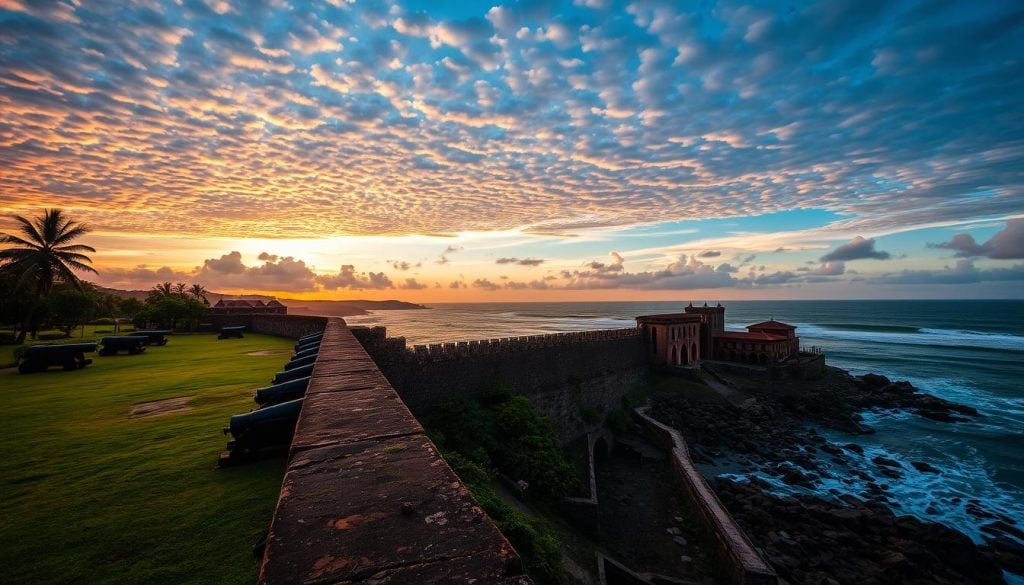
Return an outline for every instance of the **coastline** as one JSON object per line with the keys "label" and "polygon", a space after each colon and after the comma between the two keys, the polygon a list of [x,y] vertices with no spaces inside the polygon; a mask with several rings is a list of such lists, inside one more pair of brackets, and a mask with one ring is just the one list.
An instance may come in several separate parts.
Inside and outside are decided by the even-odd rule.
{"label": "coastline", "polygon": [[[690,446],[692,455],[737,518],[780,571],[800,582],[813,582],[812,567],[833,565],[838,557],[849,559],[845,581],[855,575],[866,583],[892,574],[929,576],[928,582],[1003,583],[999,568],[1024,576],[1024,533],[1016,520],[977,500],[961,502],[978,523],[982,537],[977,543],[957,528],[939,522],[937,508],[922,514],[909,513],[893,494],[894,488],[914,474],[937,475],[942,472],[925,461],[896,459],[866,452],[857,439],[876,433],[864,418],[864,414],[896,410],[949,425],[978,420],[985,416],[973,408],[922,392],[907,382],[896,382],[875,374],[856,376],[831,365],[821,379],[766,381],[724,370],[710,363],[710,392],[654,394],[651,401],[651,416],[680,430]],[[801,532],[804,521],[816,524],[819,538]]]}

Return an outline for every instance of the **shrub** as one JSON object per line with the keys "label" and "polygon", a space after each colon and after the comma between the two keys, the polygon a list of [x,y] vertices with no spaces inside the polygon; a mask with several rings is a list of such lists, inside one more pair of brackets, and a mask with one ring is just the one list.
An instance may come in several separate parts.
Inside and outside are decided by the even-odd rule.
{"label": "shrub", "polygon": [[527,573],[539,585],[558,585],[564,582],[564,573],[562,568],[561,543],[558,537],[542,520],[530,518],[504,501],[492,487],[494,478],[488,471],[457,452],[447,451],[442,454],[471,492],[479,505],[495,523],[498,528],[509,540],[520,555]]}
{"label": "shrub", "polygon": [[8,345],[15,344],[17,339],[16,335],[12,332],[0,331],[0,345]]}
{"label": "shrub", "polygon": [[92,324],[97,325],[113,325],[117,322],[112,318],[99,318],[94,320]]}
{"label": "shrub", "polygon": [[457,398],[444,403],[435,417],[428,421],[428,426],[443,439],[443,443],[447,448],[457,451],[474,463],[484,468],[494,468],[513,479],[528,481],[531,492],[547,498],[556,498],[572,493],[577,486],[578,479],[573,468],[558,445],[552,420],[536,414],[526,397],[512,395],[501,387],[489,389],[477,400]]}

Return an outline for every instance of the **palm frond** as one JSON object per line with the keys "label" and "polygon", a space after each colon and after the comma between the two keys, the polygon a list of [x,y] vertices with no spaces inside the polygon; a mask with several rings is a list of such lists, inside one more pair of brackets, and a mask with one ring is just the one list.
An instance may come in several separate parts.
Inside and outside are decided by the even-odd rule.
{"label": "palm frond", "polygon": [[91,252],[95,253],[97,251],[92,247],[87,245],[77,244],[73,244],[75,245],[59,246],[52,248],[58,252]]}
{"label": "palm frond", "polygon": [[18,227],[23,233],[27,235],[30,240],[34,240],[37,244],[42,245],[45,241],[43,237],[32,222],[25,218],[20,216],[14,216],[14,219],[23,224]]}
{"label": "palm frond", "polygon": [[55,246],[66,243],[78,238],[90,232],[90,228],[84,225],[78,224],[74,222],[69,222],[61,229],[56,238],[50,243]]}

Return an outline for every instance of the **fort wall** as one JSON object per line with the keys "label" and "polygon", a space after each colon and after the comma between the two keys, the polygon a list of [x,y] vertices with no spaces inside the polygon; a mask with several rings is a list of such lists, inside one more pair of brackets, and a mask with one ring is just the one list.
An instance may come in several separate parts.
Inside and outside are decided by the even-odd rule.
{"label": "fort wall", "polygon": [[[292,441],[285,475],[257,580],[262,585],[286,583],[491,583],[503,585],[530,585],[514,549],[482,511],[364,349],[340,318],[325,319],[324,334]],[[299,321],[253,321],[253,329],[285,331],[285,323],[303,323]]]}
{"label": "fort wall", "polygon": [[774,570],[761,556],[743,531],[736,523],[693,463],[685,441],[678,431],[662,424],[647,415],[647,408],[636,409],[636,415],[650,440],[672,454],[671,462],[677,480],[683,493],[690,505],[697,513],[705,530],[710,533],[711,541],[715,543],[718,561],[724,574],[720,576],[727,582],[746,585],[777,585],[778,578]]}
{"label": "fort wall", "polygon": [[297,315],[265,314],[239,314],[235,315],[212,315],[210,320],[216,329],[227,326],[245,326],[247,331],[296,339],[306,334],[323,330],[328,320],[328,317]]}
{"label": "fort wall", "polygon": [[603,422],[606,410],[617,407],[627,393],[643,384],[650,372],[639,331],[635,328],[567,333],[416,346],[409,349],[402,338],[387,338],[382,327],[354,331],[398,393],[417,417],[428,417],[434,409],[449,399],[457,396],[474,397],[491,386],[499,384],[528,398],[538,413],[553,419],[560,441],[568,442],[597,427]]}

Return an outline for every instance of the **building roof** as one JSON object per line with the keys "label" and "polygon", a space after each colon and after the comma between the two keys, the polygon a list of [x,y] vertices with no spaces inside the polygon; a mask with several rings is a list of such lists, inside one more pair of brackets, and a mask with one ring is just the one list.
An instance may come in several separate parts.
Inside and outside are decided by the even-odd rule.
{"label": "building roof", "polygon": [[268,306],[259,300],[247,300],[237,299],[235,300],[221,299],[214,307],[229,307],[248,308],[263,307]]}
{"label": "building roof", "polygon": [[721,338],[742,341],[757,342],[786,341],[788,338],[784,336],[774,335],[762,332],[721,332],[714,334],[714,338]]}
{"label": "building roof", "polygon": [[796,326],[791,325],[773,320],[767,321],[747,326],[748,329],[762,329],[791,330],[795,330]]}

